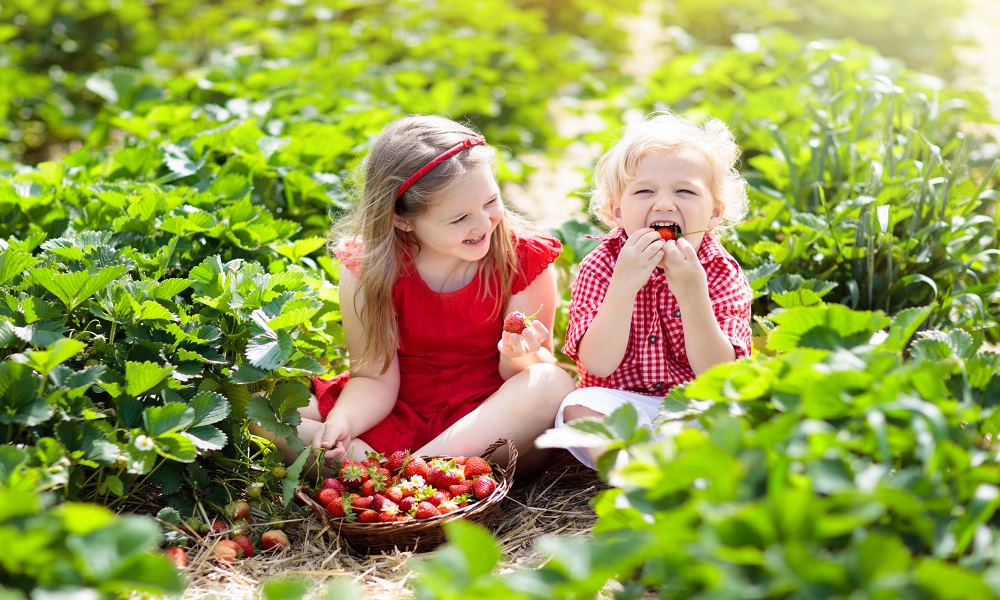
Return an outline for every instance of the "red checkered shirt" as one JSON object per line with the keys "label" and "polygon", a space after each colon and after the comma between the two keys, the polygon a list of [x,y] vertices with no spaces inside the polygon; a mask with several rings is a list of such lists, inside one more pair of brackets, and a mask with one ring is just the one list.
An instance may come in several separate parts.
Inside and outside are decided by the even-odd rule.
{"label": "red checkered shirt", "polygon": [[[603,378],[590,374],[579,360],[578,351],[579,342],[589,327],[603,301],[619,254],[628,237],[621,228],[598,238],[604,242],[581,261],[578,275],[572,285],[569,321],[563,353],[577,361],[581,377],[579,387],[603,387],[631,391],[649,395],[665,395],[673,386],[691,381],[695,375],[687,358],[681,315],[675,296],[669,289],[661,268],[654,269],[647,282],[636,295],[628,344],[621,364],[609,377]],[[731,340],[737,358],[749,355],[751,351],[750,309],[753,295],[740,266],[709,232],[704,237],[697,255],[705,270],[713,311],[723,333]]]}

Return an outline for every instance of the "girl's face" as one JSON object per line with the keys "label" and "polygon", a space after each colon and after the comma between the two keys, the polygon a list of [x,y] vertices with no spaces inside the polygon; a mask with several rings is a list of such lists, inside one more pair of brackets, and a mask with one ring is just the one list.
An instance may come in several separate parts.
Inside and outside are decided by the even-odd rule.
{"label": "girl's face", "polygon": [[[680,226],[682,233],[713,229],[719,222],[721,213],[711,192],[713,173],[712,165],[702,153],[692,148],[679,148],[668,152],[648,155],[640,159],[635,177],[628,182],[613,210],[616,224],[624,229],[629,236],[638,229],[674,223]],[[699,249],[704,232],[684,236],[694,248]]]}
{"label": "girl's face", "polygon": [[406,222],[396,217],[395,226],[403,230],[412,232],[420,244],[420,259],[478,261],[485,257],[490,249],[491,235],[504,216],[504,210],[495,178],[489,166],[483,166],[467,173],[463,179],[437,195],[433,200],[427,213],[416,220]]}

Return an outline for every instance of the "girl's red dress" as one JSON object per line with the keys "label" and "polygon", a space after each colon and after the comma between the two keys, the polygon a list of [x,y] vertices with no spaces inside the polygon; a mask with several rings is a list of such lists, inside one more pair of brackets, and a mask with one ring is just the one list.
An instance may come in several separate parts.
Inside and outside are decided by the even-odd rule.
{"label": "girl's red dress", "polygon": [[[398,278],[394,290],[394,302],[399,330],[400,391],[394,409],[386,419],[358,437],[377,451],[387,454],[397,450],[416,450],[436,437],[491,396],[504,382],[498,371],[500,354],[497,345],[501,338],[504,315],[492,316],[492,301],[481,297],[482,271],[465,288],[449,293],[437,293],[429,288],[414,269]],[[561,251],[561,244],[551,236],[520,238],[516,247],[522,275],[514,281],[512,294],[522,291],[556,259]],[[314,389],[321,415],[324,420],[335,403],[348,377],[346,372],[332,379],[314,378]],[[343,264],[357,275],[357,261],[350,260],[360,249],[356,246],[342,246],[336,251]]]}

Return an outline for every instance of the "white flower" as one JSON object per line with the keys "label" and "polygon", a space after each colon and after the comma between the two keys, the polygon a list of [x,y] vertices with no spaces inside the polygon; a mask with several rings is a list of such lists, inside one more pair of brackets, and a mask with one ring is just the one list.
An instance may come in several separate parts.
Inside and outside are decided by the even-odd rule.
{"label": "white flower", "polygon": [[148,451],[153,450],[154,446],[153,440],[149,437],[145,435],[138,435],[134,441],[134,445],[138,450],[143,451]]}

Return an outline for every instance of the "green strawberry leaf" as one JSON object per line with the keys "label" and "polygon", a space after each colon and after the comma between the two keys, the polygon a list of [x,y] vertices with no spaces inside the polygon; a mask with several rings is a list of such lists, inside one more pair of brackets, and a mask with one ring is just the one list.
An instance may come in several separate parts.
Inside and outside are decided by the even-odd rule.
{"label": "green strawberry leaf", "polygon": [[292,340],[288,333],[280,331],[275,333],[258,335],[250,339],[246,348],[246,357],[250,364],[263,370],[272,370],[284,366],[291,356],[294,349]]}
{"label": "green strawberry leaf", "polygon": [[194,461],[197,457],[197,449],[190,437],[180,432],[171,432],[154,437],[155,449],[156,453],[165,458],[176,461],[188,463]]}
{"label": "green strawberry leaf", "polygon": [[73,357],[85,348],[86,344],[78,340],[60,337],[48,346],[46,350],[28,350],[24,353],[12,355],[9,359],[15,362],[24,364],[45,376],[57,366]]}
{"label": "green strawberry leaf", "polygon": [[148,392],[160,384],[174,372],[174,366],[170,364],[162,365],[148,361],[140,362],[127,361],[126,366],[126,393],[133,396],[138,396]]}
{"label": "green strawberry leaf", "polygon": [[174,402],[161,406],[147,407],[143,413],[144,428],[149,436],[156,437],[169,432],[173,432],[191,426],[195,421],[195,410],[188,406],[179,402]]}

